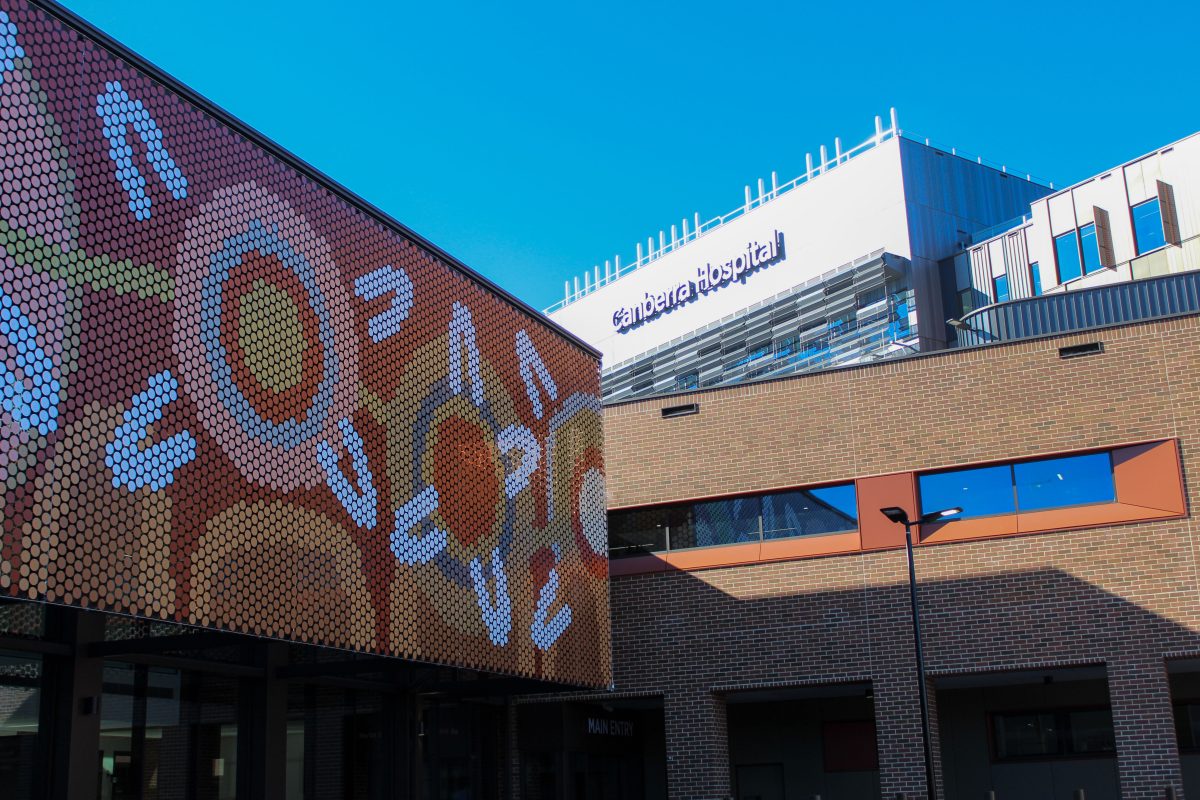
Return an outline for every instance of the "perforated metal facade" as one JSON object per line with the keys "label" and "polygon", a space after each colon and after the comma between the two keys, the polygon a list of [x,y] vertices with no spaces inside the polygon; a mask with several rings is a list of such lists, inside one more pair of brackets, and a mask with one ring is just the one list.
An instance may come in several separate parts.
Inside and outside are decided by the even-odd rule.
{"label": "perforated metal facade", "polygon": [[0,589],[10,595],[358,650],[586,684],[606,684],[609,665],[604,477],[597,358],[591,353],[359,201],[333,188],[169,82],[37,5],[5,0],[0,7],[0,238],[5,242],[0,287],[1,364],[0,467],[3,473]]}

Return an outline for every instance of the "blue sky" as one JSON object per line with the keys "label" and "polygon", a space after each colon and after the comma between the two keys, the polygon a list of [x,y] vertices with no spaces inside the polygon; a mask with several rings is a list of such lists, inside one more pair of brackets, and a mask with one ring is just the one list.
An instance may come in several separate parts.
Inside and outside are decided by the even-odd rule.
{"label": "blue sky", "polygon": [[706,219],[736,207],[745,185],[776,170],[783,181],[803,171],[804,155],[839,136],[846,145],[869,138],[875,115],[897,107],[902,128],[1064,185],[1200,129],[1200,72],[1195,55],[1200,3],[1008,2],[1002,4],[860,3],[845,7],[796,3],[526,3],[390,2],[66,0],[66,6],[539,309],[561,298],[562,281],[619,252],[627,260],[636,242],[697,211]]}

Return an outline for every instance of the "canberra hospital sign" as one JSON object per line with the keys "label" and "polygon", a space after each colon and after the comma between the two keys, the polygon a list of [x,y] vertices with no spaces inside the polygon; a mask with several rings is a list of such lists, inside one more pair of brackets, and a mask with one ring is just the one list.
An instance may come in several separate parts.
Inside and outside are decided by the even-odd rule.
{"label": "canberra hospital sign", "polygon": [[612,325],[617,332],[623,333],[672,310],[736,282],[743,282],[755,272],[783,260],[786,256],[783,233],[775,229],[770,239],[762,244],[756,241],[748,243],[745,250],[723,262],[715,264],[708,262],[697,268],[695,280],[683,280],[660,291],[646,292],[640,301],[631,306],[617,308],[612,315]]}

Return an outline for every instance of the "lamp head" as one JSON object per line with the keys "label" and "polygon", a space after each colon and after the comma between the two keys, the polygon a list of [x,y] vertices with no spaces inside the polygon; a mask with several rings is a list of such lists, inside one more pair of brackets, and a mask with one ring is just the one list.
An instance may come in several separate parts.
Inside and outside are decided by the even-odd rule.
{"label": "lamp head", "polygon": [[[925,514],[916,519],[915,524],[922,525],[927,524],[962,513],[963,508],[955,507]],[[909,519],[907,512],[903,508],[895,507],[880,508],[881,513],[892,522],[908,526],[915,523]]]}
{"label": "lamp head", "polygon": [[919,518],[918,523],[922,525],[930,523],[960,514],[963,510],[961,507],[955,507],[925,514]]}
{"label": "lamp head", "polygon": [[973,329],[969,324],[960,319],[954,318],[946,319],[946,323],[957,330],[964,330],[968,331]]}

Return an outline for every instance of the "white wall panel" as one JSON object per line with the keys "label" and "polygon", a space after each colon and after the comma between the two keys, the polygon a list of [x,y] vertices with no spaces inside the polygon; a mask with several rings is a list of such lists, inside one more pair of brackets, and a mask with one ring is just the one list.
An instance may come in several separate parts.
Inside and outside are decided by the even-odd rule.
{"label": "white wall panel", "polygon": [[[900,140],[893,139],[840,165],[811,181],[641,268],[550,314],[551,318],[602,351],[604,368],[609,368],[879,249],[908,259],[910,251],[900,156]],[[745,251],[748,241],[767,242],[778,229],[783,235],[787,258],[753,273],[742,282],[730,284],[620,334],[611,321],[615,310],[638,303],[648,293],[656,293],[685,280],[695,281],[698,269],[709,263],[720,264]]]}

